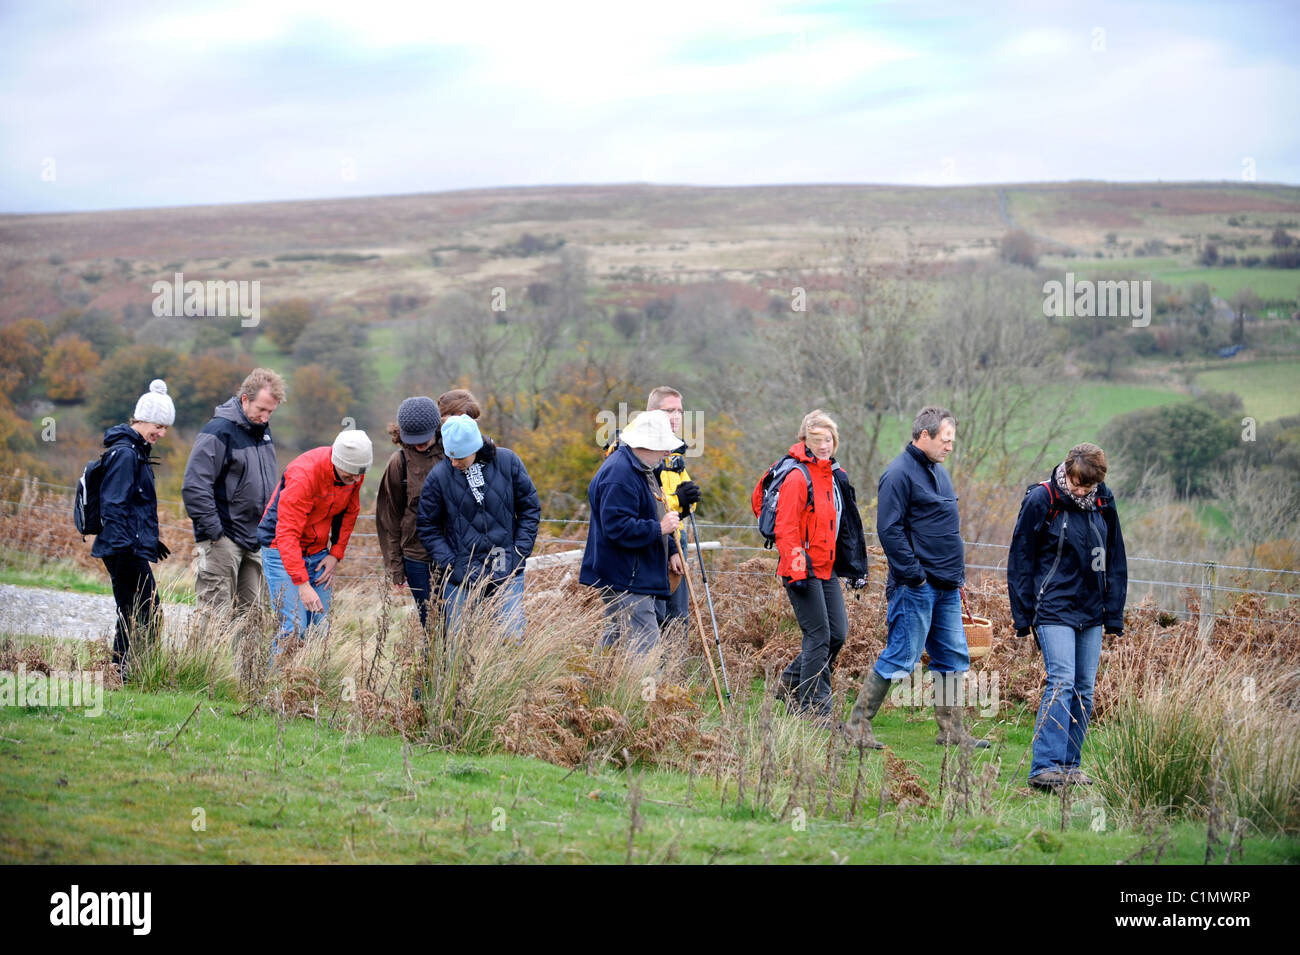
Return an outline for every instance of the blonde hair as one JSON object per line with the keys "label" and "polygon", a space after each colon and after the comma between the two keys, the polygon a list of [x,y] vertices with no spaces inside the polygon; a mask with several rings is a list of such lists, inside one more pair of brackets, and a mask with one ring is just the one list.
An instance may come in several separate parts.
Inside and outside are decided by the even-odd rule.
{"label": "blonde hair", "polygon": [[255,400],[261,390],[266,389],[277,403],[283,403],[286,399],[285,384],[281,376],[270,369],[260,367],[254,369],[245,379],[241,385],[238,397],[246,398],[250,401]]}
{"label": "blonde hair", "polygon": [[831,434],[833,441],[833,453],[837,453],[839,441],[838,427],[835,421],[822,409],[815,409],[807,414],[803,419],[797,436],[799,440],[806,442],[809,431],[814,429],[825,430]]}

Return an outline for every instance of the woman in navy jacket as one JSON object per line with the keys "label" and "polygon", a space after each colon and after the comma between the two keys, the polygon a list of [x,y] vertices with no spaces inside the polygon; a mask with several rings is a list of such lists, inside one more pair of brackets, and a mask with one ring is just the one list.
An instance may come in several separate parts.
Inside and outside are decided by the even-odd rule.
{"label": "woman in navy jacket", "polygon": [[91,556],[102,559],[111,579],[118,614],[111,659],[125,679],[132,634],[150,634],[156,625],[157,599],[155,582],[149,563],[166,558],[171,551],[159,540],[156,490],[150,450],[174,422],[175,409],[164,382],[155,378],[148,392],[140,397],[128,422],[108,429],[104,437],[103,473],[98,496],[102,529],[92,545]]}
{"label": "woman in navy jacket", "polygon": [[538,493],[521,459],[511,450],[497,447],[482,436],[475,421],[467,415],[453,415],[442,422],[441,431],[446,457],[429,472],[422,488],[416,526],[418,535],[435,567],[442,568],[446,575],[445,592],[448,626],[455,626],[470,591],[481,582],[487,595],[503,590],[501,610],[507,631],[521,639],[523,635],[524,564],[533,549],[541,516]]}
{"label": "woman in navy jacket", "polygon": [[1043,654],[1047,680],[1038,712],[1029,780],[1037,788],[1054,789],[1067,784],[1092,784],[1079,767],[1081,748],[1092,710],[1094,686],[1103,633],[1122,635],[1127,583],[1125,550],[1114,498],[1104,482],[1108,460],[1100,447],[1085,443],[1074,447],[1048,480],[1027,489],[1008,554],[1008,589],[1014,626],[1021,637],[1033,631]]}

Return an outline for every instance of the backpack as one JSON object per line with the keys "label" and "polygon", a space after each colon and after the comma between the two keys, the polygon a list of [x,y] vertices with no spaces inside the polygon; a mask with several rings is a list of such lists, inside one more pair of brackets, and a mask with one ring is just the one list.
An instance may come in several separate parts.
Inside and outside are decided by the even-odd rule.
{"label": "backpack", "polygon": [[776,511],[780,488],[788,474],[796,467],[803,473],[808,491],[807,507],[811,510],[815,509],[814,505],[811,476],[806,464],[787,454],[769,467],[754,488],[751,499],[751,506],[758,519],[758,529],[764,540],[764,549],[771,549],[775,543],[775,527]]}
{"label": "backpack", "polygon": [[76,489],[73,506],[73,519],[76,530],[85,539],[85,535],[97,535],[103,532],[103,526],[100,508],[100,490],[106,467],[106,461],[115,449],[108,449],[99,456],[86,464]]}

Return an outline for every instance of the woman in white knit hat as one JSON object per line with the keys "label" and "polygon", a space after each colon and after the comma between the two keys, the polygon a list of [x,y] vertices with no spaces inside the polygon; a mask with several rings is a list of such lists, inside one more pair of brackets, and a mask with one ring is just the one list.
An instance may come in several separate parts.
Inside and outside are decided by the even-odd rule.
{"label": "woman in white knit hat", "polygon": [[126,679],[133,636],[150,640],[156,627],[157,595],[150,562],[165,559],[171,551],[160,541],[153,467],[160,463],[149,455],[153,446],[175,422],[175,409],[164,381],[155,378],[138,401],[127,423],[117,425],[105,431],[103,476],[98,496],[102,529],[93,543],[92,556],[103,560],[111,580],[118,615],[111,659]]}

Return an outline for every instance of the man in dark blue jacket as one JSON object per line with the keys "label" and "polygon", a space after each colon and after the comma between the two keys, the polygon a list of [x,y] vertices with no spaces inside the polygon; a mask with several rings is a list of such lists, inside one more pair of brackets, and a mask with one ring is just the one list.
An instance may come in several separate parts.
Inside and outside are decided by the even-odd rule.
{"label": "man in dark blue jacket", "polygon": [[668,414],[661,410],[641,412],[621,434],[619,447],[607,457],[589,484],[590,526],[579,579],[582,584],[601,588],[607,620],[603,643],[608,648],[626,635],[630,649],[645,654],[658,643],[660,632],[656,611],[656,598],[665,599],[670,595],[668,572],[671,561],[675,573],[685,572],[679,554],[669,552],[670,539],[681,523],[677,512],[668,508],[654,469],[668,453],[679,447],[682,441],[674,435]]}
{"label": "man in dark blue jacket", "polygon": [[283,379],[270,369],[256,368],[244,380],[237,395],[215,409],[213,417],[194,440],[185,471],[181,496],[194,528],[195,546],[196,598],[199,611],[222,609],[242,610],[252,606],[266,593],[258,535],[258,525],[277,484],[279,476],[269,420],[285,395]]}
{"label": "man in dark blue jacket", "polygon": [[929,406],[921,410],[914,420],[911,443],[887,466],[879,481],[877,533],[889,567],[886,587],[888,632],[886,648],[867,675],[849,720],[849,731],[862,745],[879,748],[870,726],[894,678],[911,678],[923,651],[928,651],[934,680],[935,716],[940,729],[935,743],[942,746],[967,741],[984,748],[988,741],[972,739],[963,726],[962,714],[964,673],[969,669],[969,654],[962,623],[959,587],[964,583],[964,554],[957,500],[951,480],[942,463],[954,447],[956,419],[946,408]]}

